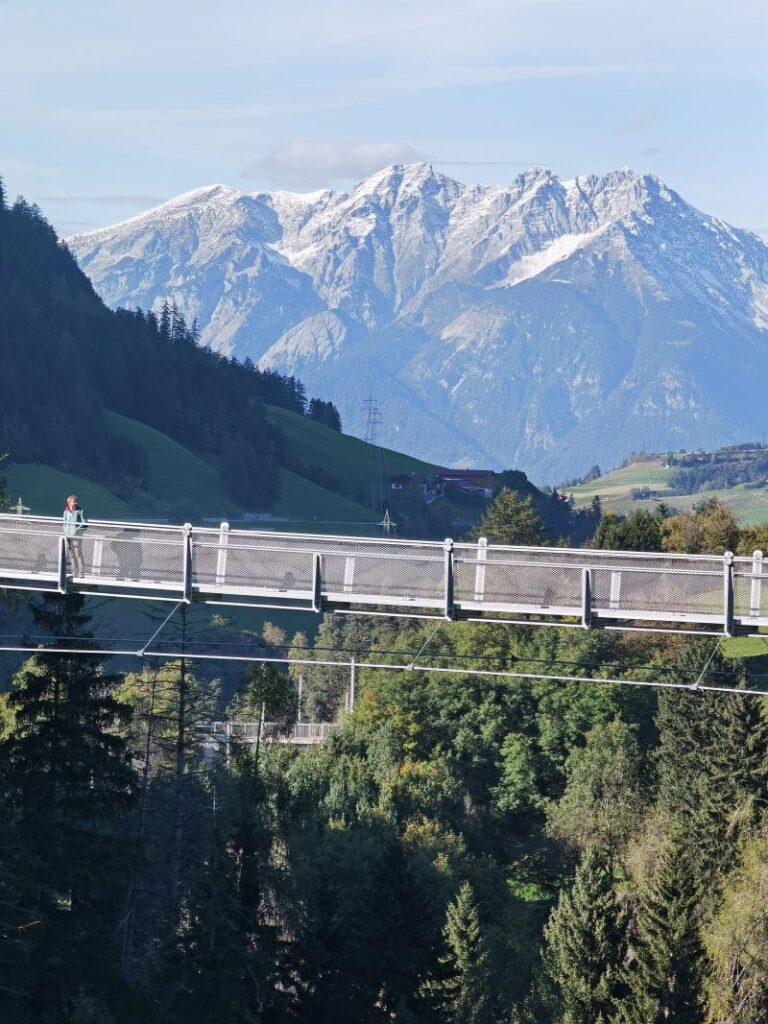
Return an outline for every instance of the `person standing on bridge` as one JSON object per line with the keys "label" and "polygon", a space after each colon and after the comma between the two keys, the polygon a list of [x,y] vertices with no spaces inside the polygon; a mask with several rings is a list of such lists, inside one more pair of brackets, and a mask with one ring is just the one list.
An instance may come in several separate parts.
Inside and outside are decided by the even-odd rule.
{"label": "person standing on bridge", "polygon": [[66,500],[63,516],[63,524],[64,535],[67,539],[67,546],[72,565],[73,576],[83,576],[82,540],[80,535],[86,524],[85,512],[79,507],[77,495],[70,495]]}

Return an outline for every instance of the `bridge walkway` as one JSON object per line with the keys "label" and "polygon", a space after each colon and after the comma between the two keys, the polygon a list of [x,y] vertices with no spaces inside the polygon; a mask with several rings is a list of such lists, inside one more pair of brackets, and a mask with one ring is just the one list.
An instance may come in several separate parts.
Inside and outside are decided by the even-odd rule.
{"label": "bridge walkway", "polygon": [[63,536],[60,519],[2,514],[0,518],[0,588],[66,593],[99,594],[116,597],[320,611],[338,611],[445,619],[499,619],[593,626],[642,626],[732,633],[754,631],[768,624],[768,576],[760,550],[747,557],[672,554],[493,545],[482,539],[475,543],[414,541],[251,531],[222,525],[218,528],[163,526],[99,520],[90,522],[73,543]]}

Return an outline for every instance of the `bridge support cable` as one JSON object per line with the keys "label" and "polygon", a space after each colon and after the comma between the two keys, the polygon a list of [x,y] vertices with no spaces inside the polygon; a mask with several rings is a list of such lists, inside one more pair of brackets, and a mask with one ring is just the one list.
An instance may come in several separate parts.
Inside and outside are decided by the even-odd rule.
{"label": "bridge support cable", "polygon": [[[768,689],[753,689],[712,685],[703,686],[697,681],[693,683],[679,683],[660,680],[644,680],[615,677],[588,676],[508,670],[504,669],[495,670],[470,667],[424,666],[419,669],[426,673],[526,680],[570,683],[644,687],[705,692],[713,692],[743,696],[768,696]],[[140,656],[135,649],[109,650],[46,646],[33,647],[26,645],[0,645],[0,652],[40,654],[59,654],[92,656],[132,657],[148,659],[215,661],[242,663],[265,663],[315,667],[352,668],[350,660],[295,658],[272,656],[209,654],[189,651],[147,652]],[[356,667],[376,670],[414,672],[414,665],[367,661],[363,663],[356,662]]]}
{"label": "bridge support cable", "polygon": [[431,632],[424,641],[416,654],[412,659],[407,666],[409,670],[415,669],[416,663],[421,656],[428,645],[441,627],[443,623],[439,623]]}
{"label": "bridge support cable", "polygon": [[136,653],[138,657],[143,657],[147,654],[147,650],[151,645],[155,641],[166,626],[180,609],[184,609],[185,601],[178,601],[150,638]]}
{"label": "bridge support cable", "polygon": [[717,639],[705,663],[692,686],[691,689],[696,690],[701,688],[700,684],[706,673],[708,668],[720,646],[720,639]]}

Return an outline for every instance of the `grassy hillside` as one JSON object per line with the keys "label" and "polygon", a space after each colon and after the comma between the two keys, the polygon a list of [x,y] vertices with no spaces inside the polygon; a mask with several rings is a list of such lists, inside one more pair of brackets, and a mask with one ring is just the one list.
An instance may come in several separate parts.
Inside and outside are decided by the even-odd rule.
{"label": "grassy hillside", "polygon": [[295,459],[305,467],[318,466],[338,479],[338,492],[356,501],[360,499],[362,493],[372,495],[377,482],[381,457],[386,486],[388,476],[413,473],[423,476],[432,472],[435,467],[410,456],[366,443],[358,438],[342,434],[324,425],[283,408],[266,406],[267,421],[281,429]]}
{"label": "grassy hillside", "polygon": [[[3,470],[14,502],[19,495],[35,514],[59,514],[66,494],[77,491],[92,517],[121,518],[145,515],[180,517],[173,512],[187,507],[201,516],[237,517],[242,510],[224,493],[217,467],[154,428],[114,412],[105,413],[109,430],[138,444],[146,454],[149,472],[148,493],[129,504],[98,483],[39,464],[12,464]],[[276,407],[268,407],[268,418],[283,430],[290,461],[307,466],[319,466],[338,481],[338,490],[324,487],[288,468],[280,468],[281,496],[273,511],[276,516],[290,521],[275,526],[339,533],[362,531],[376,520],[370,506],[353,499],[361,490],[372,494],[377,477],[380,453],[385,480],[391,474],[414,472],[422,475],[432,470],[430,466],[408,456],[371,446],[356,438],[343,435],[315,421]]]}
{"label": "grassy hillside", "polygon": [[637,504],[631,500],[631,490],[648,486],[661,493],[668,488],[668,480],[676,470],[663,467],[663,460],[659,458],[648,462],[637,463],[612,471],[597,479],[567,490],[574,495],[578,507],[587,506],[595,495],[599,495],[605,507],[620,511],[626,511],[623,503],[627,503],[633,507]]}
{"label": "grassy hillside", "polygon": [[[768,488],[748,488],[741,484],[734,487],[701,491],[691,495],[667,495],[668,481],[677,470],[673,468],[664,468],[662,459],[636,463],[613,471],[589,483],[570,489],[569,493],[573,493],[578,508],[589,504],[595,495],[600,496],[604,509],[624,513],[644,508],[652,509],[661,499],[680,511],[713,497],[720,499],[731,508],[742,525],[753,525],[768,521]],[[631,490],[647,486],[658,493],[658,498],[645,500],[632,500]]]}
{"label": "grassy hillside", "polygon": [[156,497],[173,505],[190,504],[210,515],[221,514],[231,514],[237,510],[237,506],[226,494],[221,484],[217,468],[161,432],[145,424],[113,412],[106,412],[107,424],[112,431],[137,443],[146,453],[149,469],[149,491]]}
{"label": "grassy hillside", "polygon": [[111,518],[124,520],[131,517],[135,510],[103,486],[73,474],[62,472],[50,466],[30,463],[3,465],[2,471],[12,503],[21,497],[24,505],[29,507],[32,514],[59,516],[62,512],[65,499],[72,492],[79,496],[88,516],[92,518]]}
{"label": "grassy hillside", "polygon": [[371,521],[373,514],[371,510],[344,497],[307,480],[288,469],[280,469],[281,497],[273,511],[276,516],[309,522],[316,520],[323,520],[366,523]]}

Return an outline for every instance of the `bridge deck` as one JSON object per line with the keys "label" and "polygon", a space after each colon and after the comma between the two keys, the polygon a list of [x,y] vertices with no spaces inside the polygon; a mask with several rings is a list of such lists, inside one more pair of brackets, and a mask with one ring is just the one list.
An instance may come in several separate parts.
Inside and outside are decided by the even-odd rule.
{"label": "bridge deck", "polygon": [[196,731],[214,741],[225,743],[234,740],[249,744],[259,742],[274,742],[296,746],[306,746],[322,743],[341,727],[338,722],[295,722],[288,727],[282,722],[251,722],[228,720],[197,725]]}
{"label": "bridge deck", "polygon": [[224,522],[219,529],[91,521],[73,543],[64,537],[59,519],[0,514],[0,587],[41,591],[95,593],[124,597],[325,610],[378,610],[394,615],[422,615],[448,618],[528,617],[555,622],[575,618],[584,625],[642,622],[734,632],[768,625],[768,578],[760,551],[749,557],[684,555],[554,548],[510,547],[476,543],[410,541],[233,530]]}

